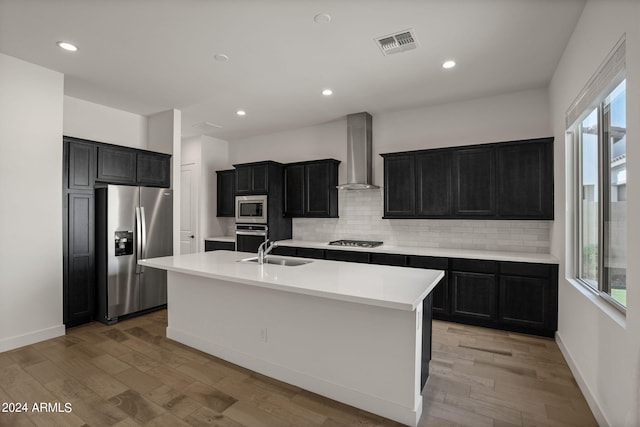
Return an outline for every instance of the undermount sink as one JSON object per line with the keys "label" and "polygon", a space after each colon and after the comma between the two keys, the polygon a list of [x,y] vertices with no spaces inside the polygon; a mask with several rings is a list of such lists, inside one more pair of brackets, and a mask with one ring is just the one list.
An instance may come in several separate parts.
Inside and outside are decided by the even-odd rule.
{"label": "undermount sink", "polygon": [[[312,262],[311,260],[305,260],[285,258],[271,256],[267,256],[264,260],[264,264],[271,264],[285,266],[297,266],[305,264]],[[250,257],[252,258],[246,258],[239,261],[241,262],[253,262],[258,263],[258,257]]]}

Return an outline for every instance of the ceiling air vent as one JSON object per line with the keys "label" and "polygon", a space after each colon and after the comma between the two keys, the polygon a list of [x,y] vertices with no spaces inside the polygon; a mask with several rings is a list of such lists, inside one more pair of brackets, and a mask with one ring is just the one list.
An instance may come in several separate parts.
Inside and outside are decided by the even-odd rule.
{"label": "ceiling air vent", "polygon": [[417,39],[413,30],[414,29],[409,29],[397,33],[377,38],[375,40],[384,55],[388,55],[415,49],[417,46]]}

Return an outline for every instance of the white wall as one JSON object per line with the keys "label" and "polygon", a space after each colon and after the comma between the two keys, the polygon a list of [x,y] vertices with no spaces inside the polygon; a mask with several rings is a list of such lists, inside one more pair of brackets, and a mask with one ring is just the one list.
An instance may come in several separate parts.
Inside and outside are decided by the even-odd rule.
{"label": "white wall", "polygon": [[142,149],[147,149],[147,117],[67,96],[64,96],[64,103],[63,129],[64,135],[101,142]]}
{"label": "white wall", "polygon": [[63,75],[0,53],[0,237],[0,352],[64,334],[62,300],[62,140],[63,106]]}
{"label": "white wall", "polygon": [[[549,121],[547,89],[537,89],[466,101],[414,109],[383,113],[373,115],[374,184],[381,186],[383,179],[383,162],[380,153],[515,140],[551,136],[551,127]],[[288,162],[326,158],[334,158],[342,161],[339,170],[339,182],[346,181],[346,118],[328,123],[274,134],[258,136],[232,142],[229,147],[229,164],[266,160]]]}
{"label": "white wall", "polygon": [[622,426],[640,426],[640,418],[637,412],[640,382],[638,367],[640,363],[640,265],[631,261],[627,267],[627,316],[623,316],[600,299],[567,279],[571,274],[571,261],[573,254],[573,215],[570,190],[573,177],[570,166],[571,145],[565,143],[565,112],[620,38],[626,31],[627,75],[627,131],[628,203],[627,260],[640,260],[640,248],[634,243],[640,241],[640,223],[633,220],[635,212],[640,212],[640,186],[637,178],[640,172],[640,53],[640,3],[633,1],[606,1],[591,0],[587,3],[579,22],[556,70],[550,88],[551,112],[553,131],[556,138],[555,153],[555,220],[552,230],[552,253],[561,259],[559,287],[559,326],[557,340],[596,416],[601,425]]}

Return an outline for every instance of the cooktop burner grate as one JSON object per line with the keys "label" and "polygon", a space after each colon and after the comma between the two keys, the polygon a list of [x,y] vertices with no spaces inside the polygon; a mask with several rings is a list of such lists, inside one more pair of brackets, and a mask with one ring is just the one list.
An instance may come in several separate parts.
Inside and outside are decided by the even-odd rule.
{"label": "cooktop burner grate", "polygon": [[383,245],[383,241],[372,241],[350,240],[338,240],[329,242],[329,245],[341,246],[358,247],[371,248]]}

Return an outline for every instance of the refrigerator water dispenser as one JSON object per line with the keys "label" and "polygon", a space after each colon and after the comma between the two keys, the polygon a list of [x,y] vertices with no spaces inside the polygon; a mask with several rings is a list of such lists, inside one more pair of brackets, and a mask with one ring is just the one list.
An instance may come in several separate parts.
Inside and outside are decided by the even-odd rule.
{"label": "refrigerator water dispenser", "polygon": [[115,231],[115,256],[133,255],[133,240],[134,240],[132,231]]}

